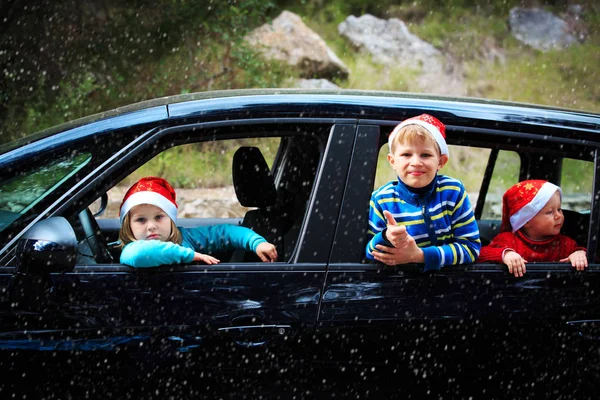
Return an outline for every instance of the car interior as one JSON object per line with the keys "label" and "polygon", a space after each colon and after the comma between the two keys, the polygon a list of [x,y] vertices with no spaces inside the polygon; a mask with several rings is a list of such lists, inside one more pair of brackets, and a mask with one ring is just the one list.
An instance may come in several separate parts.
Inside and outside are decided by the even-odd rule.
{"label": "car interior", "polygon": [[[455,131],[448,126],[447,139],[451,153],[460,157],[473,157],[488,153],[487,160],[484,168],[460,172],[478,178],[475,186],[467,186],[475,216],[479,227],[482,245],[487,245],[500,232],[501,216],[501,196],[510,187],[520,181],[528,179],[544,179],[561,186],[563,193],[563,212],[566,219],[561,232],[572,238],[583,247],[588,243],[594,172],[594,149],[583,146],[581,142],[576,143],[567,141],[552,144],[538,139],[534,140],[526,134],[516,134],[512,132],[506,136],[500,135],[486,135],[484,131],[473,129],[463,129]],[[387,175],[388,180],[397,179],[390,174],[388,165],[383,160],[388,151],[386,139],[388,135],[382,135],[377,174]],[[453,160],[451,155],[450,162],[439,172],[448,174],[465,182],[466,177],[452,171],[450,165]],[[580,199],[575,206],[567,200],[575,196]],[[575,170],[580,175],[570,176],[569,169]]]}
{"label": "car interior", "polygon": [[[237,200],[248,210],[237,218],[181,218],[178,223],[185,227],[222,223],[232,223],[246,226],[256,231],[276,246],[281,260],[288,260],[292,256],[299,234],[324,146],[322,137],[318,135],[287,135],[283,134],[273,165],[269,166],[259,146],[241,145],[234,153],[231,162],[232,182]],[[487,245],[500,230],[499,191],[503,192],[519,180],[530,179],[546,179],[559,185],[563,179],[572,179],[564,174],[563,163],[570,159],[583,164],[585,168],[593,170],[592,151],[573,145],[563,145],[553,151],[547,144],[537,143],[530,139],[512,138],[509,143],[498,137],[485,138],[480,136],[475,140],[465,140],[464,135],[461,140],[449,141],[452,147],[463,147],[467,141],[471,152],[489,151],[485,170],[470,172],[481,174],[481,180],[476,201],[472,201],[483,245]],[[77,216],[76,231],[83,240],[80,253],[81,263],[115,263],[119,261],[120,248],[114,244],[118,241],[118,219],[96,219],[89,210],[84,210]],[[562,231],[585,247],[589,233],[591,195],[588,191],[587,208],[569,209],[569,204],[564,204],[565,224]],[[253,252],[233,251],[222,254],[216,254],[217,258],[231,262],[258,262],[258,258]],[[512,180],[499,179],[497,175],[512,167],[514,171]],[[383,144],[380,157],[388,152]],[[495,212],[489,211],[493,202],[496,208]],[[591,188],[592,181],[581,187]],[[502,160],[510,152],[509,161]],[[103,234],[94,234],[99,231]]]}
{"label": "car interior", "polygon": [[[296,128],[275,126],[267,127],[258,124],[256,128],[227,126],[221,130],[182,130],[158,139],[138,154],[105,185],[108,189],[136,173],[138,169],[172,147],[203,142],[214,142],[218,134],[225,140],[241,141],[230,161],[232,185],[239,203],[246,211],[237,217],[188,217],[177,220],[181,226],[188,227],[221,223],[240,224],[255,230],[276,246],[282,262],[293,256],[331,125],[303,125]],[[463,172],[478,177],[477,187],[466,187],[470,194],[476,193],[477,197],[471,200],[483,245],[488,244],[499,231],[501,193],[520,180],[529,179],[546,179],[562,187],[565,198],[575,194],[583,199],[575,205],[563,201],[565,223],[562,232],[584,246],[588,246],[588,238],[598,233],[590,231],[590,213],[594,180],[594,148],[585,146],[584,142],[557,138],[551,143],[524,133],[490,134],[481,130],[448,126],[447,141],[451,147],[466,149],[473,154],[488,152],[485,168]],[[119,263],[120,249],[117,245],[119,225],[118,216],[93,212],[88,208],[74,209],[69,219],[80,242],[79,265]],[[50,163],[51,169],[33,169],[32,173],[15,180],[15,187],[27,186],[28,180],[45,171],[74,182],[77,178],[76,174],[92,167],[90,154],[86,152],[67,166],[62,163]],[[245,138],[281,138],[274,159],[270,162],[260,145],[242,142]],[[222,261],[239,262],[259,261],[255,254],[237,251],[217,255]],[[107,190],[100,187],[77,204],[90,204],[99,197],[100,211],[107,210]],[[21,192],[10,193],[10,185],[6,185],[6,200],[18,205],[19,197],[26,198]],[[387,155],[386,136],[388,127],[384,127],[380,136],[380,158]],[[377,174],[390,170],[386,160],[378,163]],[[35,202],[28,207],[37,207]]]}
{"label": "car interior", "polygon": [[[300,135],[287,132],[277,132],[281,139],[273,164],[269,166],[259,146],[241,145],[235,151],[231,160],[232,184],[238,201],[247,211],[238,217],[223,218],[218,216],[201,218],[197,217],[178,218],[178,225],[189,228],[196,226],[224,223],[241,225],[251,228],[276,246],[280,261],[288,260],[292,255],[296,245],[324,147],[324,137],[319,135],[328,132],[324,130],[318,134],[306,132]],[[78,214],[76,220],[72,221],[81,244],[78,265],[118,263],[121,249],[118,243],[119,219],[113,216],[94,215],[88,207]],[[223,262],[260,262],[258,256],[251,252],[236,250],[213,255]],[[145,157],[140,164],[141,165],[161,152],[151,157]]]}
{"label": "car interior", "polygon": [[[238,200],[242,206],[252,208],[246,212],[240,225],[250,228],[275,245],[278,253],[284,260],[289,259],[296,243],[310,194],[311,184],[304,184],[314,182],[320,156],[317,148],[313,148],[302,138],[292,138],[282,145],[288,149],[285,153],[286,164],[298,166],[302,165],[306,168],[291,168],[297,172],[293,174],[284,171],[277,185],[265,160],[259,148],[255,147],[242,146],[234,153],[232,169],[234,189]],[[256,254],[248,252],[235,251],[230,261],[261,261]]]}
{"label": "car interior", "polygon": [[[518,181],[529,179],[544,179],[562,186],[563,161],[567,158],[557,154],[550,154],[546,151],[532,150],[526,152],[521,149],[518,154],[520,161],[520,168]],[[483,181],[488,185],[482,185],[475,208],[475,216],[479,225],[482,245],[487,245],[500,230],[500,219],[485,219],[484,212],[486,195],[495,169],[503,168],[501,165],[495,166],[494,164],[497,159],[498,149],[492,149]],[[563,211],[565,218],[565,223],[561,232],[574,239],[579,245],[587,246],[589,223],[589,204],[591,204],[591,192],[588,197],[588,208],[582,210],[568,209],[573,206],[563,200]],[[589,170],[593,170],[593,162],[588,161],[584,162]],[[563,188],[563,195],[565,199],[569,197],[568,188]],[[510,186],[517,182],[511,182]]]}

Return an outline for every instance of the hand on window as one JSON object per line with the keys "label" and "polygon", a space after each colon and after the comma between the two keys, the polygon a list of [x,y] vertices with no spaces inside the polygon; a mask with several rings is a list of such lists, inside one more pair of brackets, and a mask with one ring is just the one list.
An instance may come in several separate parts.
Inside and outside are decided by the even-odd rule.
{"label": "hand on window", "polygon": [[565,262],[569,261],[573,267],[575,267],[577,271],[583,271],[588,265],[587,257],[586,256],[586,252],[582,250],[579,250],[574,252],[566,258],[560,260],[560,262]]}
{"label": "hand on window", "polygon": [[516,277],[521,277],[525,274],[526,270],[526,266],[525,265],[527,262],[523,257],[514,251],[510,250],[506,250],[503,256],[503,263],[508,266],[509,273],[513,274]]}
{"label": "hand on window", "polygon": [[217,264],[221,261],[218,259],[209,255],[204,254],[196,252],[195,252],[194,256],[193,261],[201,261],[205,263],[210,265]]}
{"label": "hand on window", "polygon": [[256,253],[263,262],[273,262],[277,261],[278,256],[276,248],[273,244],[266,242],[262,242],[264,243],[259,244],[256,249]]}

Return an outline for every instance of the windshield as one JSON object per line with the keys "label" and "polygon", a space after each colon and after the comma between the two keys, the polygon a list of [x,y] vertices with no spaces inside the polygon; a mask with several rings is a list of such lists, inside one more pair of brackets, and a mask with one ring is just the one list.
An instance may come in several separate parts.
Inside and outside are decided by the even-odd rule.
{"label": "windshield", "polygon": [[22,215],[26,214],[30,210],[38,203],[52,192],[65,181],[90,162],[92,155],[89,153],[81,153],[74,155],[70,154],[51,161],[45,164],[36,167],[17,176],[5,180],[0,183],[0,231],[5,229]]}

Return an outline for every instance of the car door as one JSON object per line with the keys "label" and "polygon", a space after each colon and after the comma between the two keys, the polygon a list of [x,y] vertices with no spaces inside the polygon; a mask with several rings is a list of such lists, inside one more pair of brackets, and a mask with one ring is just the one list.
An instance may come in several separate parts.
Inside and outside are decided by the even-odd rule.
{"label": "car door", "polygon": [[[159,379],[159,371],[187,371],[202,370],[226,372],[252,371],[262,373],[292,369],[299,371],[312,362],[311,339],[314,331],[328,257],[333,239],[338,214],[329,211],[338,209],[341,202],[356,128],[354,124],[312,124],[308,121],[288,128],[278,125],[278,129],[288,131],[289,152],[280,155],[280,167],[274,172],[280,186],[293,190],[303,188],[304,192],[294,192],[295,201],[306,195],[306,202],[289,229],[296,237],[279,262],[271,263],[231,261],[214,266],[196,265],[176,265],[140,270],[117,264],[79,264],[70,272],[22,276],[6,266],[2,277],[7,284],[0,336],[0,346],[10,358],[2,363],[17,374],[24,366],[24,352],[30,361],[33,356],[46,371],[51,365],[60,366],[91,362],[104,374],[121,374],[123,369],[136,368],[139,378],[148,381]],[[159,134],[131,152],[123,163],[129,165],[147,149],[176,140],[167,133]],[[301,141],[293,141],[294,137],[306,138],[308,129],[319,132],[310,157],[300,151]],[[295,173],[310,167],[306,178]],[[98,178],[101,183],[110,173],[108,169]],[[203,135],[201,126],[193,129],[196,134]],[[210,123],[211,134],[215,136],[215,123]],[[228,122],[222,122],[221,129],[229,130]],[[119,172],[119,161],[111,169]]]}
{"label": "car door", "polygon": [[590,382],[590,376],[564,371],[598,371],[596,363],[584,357],[598,350],[598,321],[600,317],[600,301],[596,294],[600,288],[600,265],[593,264],[583,273],[573,271],[567,264],[543,263],[529,265],[525,278],[517,279],[508,274],[502,264],[476,264],[445,267],[434,273],[423,273],[417,264],[392,267],[364,261],[364,252],[369,200],[381,141],[380,129],[390,130],[386,124],[376,125],[359,125],[357,138],[324,288],[316,335],[322,346],[321,367],[341,376],[340,381],[355,383],[338,387],[344,390],[367,390],[384,393],[403,393],[480,395],[498,390],[513,394],[557,390],[577,390]]}

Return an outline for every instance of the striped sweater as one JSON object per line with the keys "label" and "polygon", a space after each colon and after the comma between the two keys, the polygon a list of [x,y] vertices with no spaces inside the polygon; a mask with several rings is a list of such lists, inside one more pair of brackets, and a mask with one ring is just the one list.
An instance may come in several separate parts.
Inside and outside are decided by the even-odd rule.
{"label": "striped sweater", "polygon": [[405,225],[409,234],[415,239],[416,243],[424,252],[425,271],[438,270],[443,266],[467,263],[472,263],[477,259],[481,246],[478,228],[468,196],[461,181],[444,175],[436,175],[434,180],[423,193],[416,193],[399,180],[390,182],[373,192],[370,203],[368,239],[366,250],[367,258],[374,259],[372,252],[377,244],[390,245],[381,234],[387,224],[382,211],[388,210],[399,225]]}

